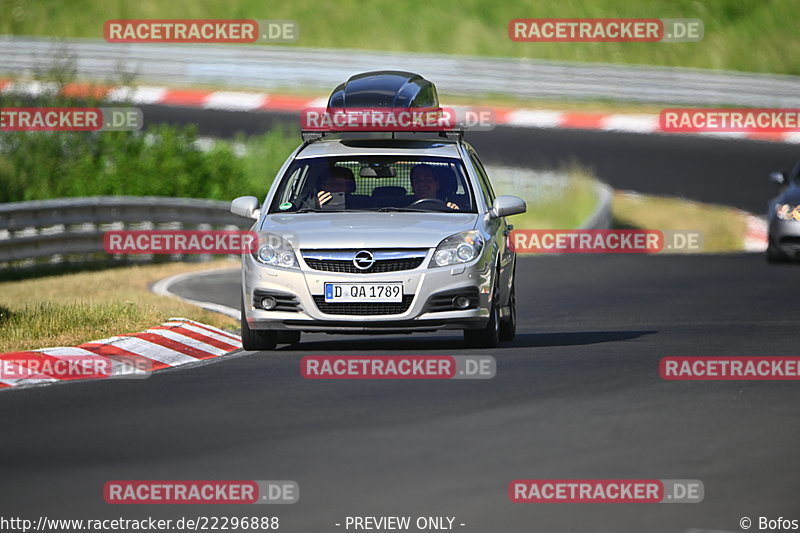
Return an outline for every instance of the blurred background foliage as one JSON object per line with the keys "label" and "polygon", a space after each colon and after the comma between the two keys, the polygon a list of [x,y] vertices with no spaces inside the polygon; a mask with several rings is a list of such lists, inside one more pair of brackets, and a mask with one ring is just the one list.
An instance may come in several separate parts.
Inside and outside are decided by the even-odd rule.
{"label": "blurred background foliage", "polygon": [[[160,0],[50,0],[31,2],[27,0],[0,0],[0,34],[101,38],[104,20],[130,18],[203,19],[208,18],[291,19],[299,22],[301,38],[293,46],[521,57],[551,60],[659,65],[794,74],[800,74],[800,37],[796,28],[800,13],[800,2],[793,0],[519,0],[512,2],[499,2],[495,0],[343,0],[329,1],[307,0],[171,0],[167,3]],[[699,43],[517,43],[508,38],[508,22],[515,18],[571,18],[576,17],[623,18],[696,18],[704,21],[705,38]]]}
{"label": "blurred background foliage", "polygon": [[[242,195],[263,197],[284,160],[299,142],[299,136],[285,128],[277,128],[261,135],[240,138],[235,142],[216,141],[205,147],[197,142],[197,132],[194,126],[183,127],[165,124],[146,126],[138,132],[4,132],[0,137],[0,202],[98,195],[143,195],[204,198],[226,200]],[[96,101],[78,101],[60,94],[64,85],[75,79],[74,61],[69,58],[56,62],[49,70],[37,74],[36,79],[48,87],[35,101],[36,107],[103,106],[121,107],[125,104]],[[34,104],[26,97],[9,92],[0,95],[0,107],[19,107]]]}

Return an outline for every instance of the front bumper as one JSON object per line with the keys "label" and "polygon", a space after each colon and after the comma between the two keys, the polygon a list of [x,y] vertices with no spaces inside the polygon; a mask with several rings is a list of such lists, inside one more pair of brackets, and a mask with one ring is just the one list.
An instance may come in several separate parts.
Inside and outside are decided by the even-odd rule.
{"label": "front bumper", "polygon": [[[262,265],[248,255],[243,256],[242,282],[245,315],[249,328],[257,330],[287,330],[340,333],[391,333],[453,329],[471,329],[484,327],[488,321],[494,269],[489,266],[493,263],[483,256],[471,264],[427,269],[432,253],[431,249],[420,267],[412,270],[370,274],[354,274],[313,270],[300,258],[301,269],[286,269]],[[362,308],[359,314],[336,314],[332,312],[323,312],[317,302],[324,293],[325,282],[402,282],[404,295],[410,296],[410,302],[403,312],[388,314],[366,314]],[[441,294],[467,293],[474,296],[472,308],[462,310],[440,310]],[[292,302],[269,312],[253,305],[263,294],[278,293],[282,302]]]}
{"label": "front bumper", "polygon": [[792,220],[788,221],[774,219],[769,222],[769,241],[772,248],[778,251],[789,259],[800,260],[800,221],[796,221]]}

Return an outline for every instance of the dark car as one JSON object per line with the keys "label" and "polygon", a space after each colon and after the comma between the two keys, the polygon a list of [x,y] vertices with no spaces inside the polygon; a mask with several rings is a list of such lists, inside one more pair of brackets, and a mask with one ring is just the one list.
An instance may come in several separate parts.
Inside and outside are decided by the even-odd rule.
{"label": "dark car", "polygon": [[782,172],[773,172],[769,175],[771,181],[783,187],[781,193],[770,201],[768,205],[769,237],[768,246],[766,254],[767,261],[772,263],[794,261],[800,260],[800,159],[789,174]]}

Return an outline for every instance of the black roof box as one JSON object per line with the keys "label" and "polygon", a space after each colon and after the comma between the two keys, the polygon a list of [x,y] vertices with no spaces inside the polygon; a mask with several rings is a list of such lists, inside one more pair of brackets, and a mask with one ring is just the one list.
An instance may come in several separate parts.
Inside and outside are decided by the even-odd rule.
{"label": "black roof box", "polygon": [[409,107],[438,108],[439,104],[436,88],[433,83],[414,73],[399,71],[374,71],[354,75],[345,82],[337,86],[331,95],[328,102],[328,108],[405,108]]}

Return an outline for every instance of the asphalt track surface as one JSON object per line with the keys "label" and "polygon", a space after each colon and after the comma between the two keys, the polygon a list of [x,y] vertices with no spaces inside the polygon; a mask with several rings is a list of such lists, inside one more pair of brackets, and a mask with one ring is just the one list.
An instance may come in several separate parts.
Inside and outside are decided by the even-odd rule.
{"label": "asphalt track surface", "polygon": [[[287,532],[342,531],[333,525],[351,514],[449,515],[468,525],[458,530],[479,532],[584,531],[676,532],[696,528],[736,531],[740,516],[798,516],[800,458],[797,453],[800,388],[792,382],[665,382],[658,376],[658,358],[667,355],[798,355],[797,307],[789,289],[796,286],[797,270],[791,266],[769,267],[758,254],[726,256],[572,256],[525,258],[519,264],[520,333],[515,341],[488,352],[498,359],[497,377],[488,381],[319,381],[300,378],[299,358],[311,354],[470,354],[451,333],[374,338],[307,335],[296,348],[237,356],[199,367],[159,373],[147,379],[74,384],[0,393],[2,504],[5,515],[81,518],[278,513]],[[99,490],[110,479],[293,479],[300,483],[301,501],[291,507],[105,506]],[[696,478],[705,482],[706,500],[699,504],[511,504],[506,493],[508,482],[518,478]],[[229,271],[175,289],[185,295],[236,305],[237,272]]]}
{"label": "asphalt track surface", "polygon": [[[281,518],[281,532],[344,531],[335,525],[350,515],[456,516],[457,530],[469,532],[681,532],[694,528],[737,532],[740,517],[800,518],[800,459],[798,455],[800,388],[793,382],[666,382],[658,376],[658,360],[664,356],[796,356],[799,343],[796,268],[791,265],[768,266],[760,253],[706,256],[575,255],[521,258],[518,267],[519,333],[516,340],[486,352],[466,350],[453,332],[384,337],[305,335],[301,344],[273,352],[241,353],[202,366],[158,373],[147,379],[79,383],[0,393],[0,515],[55,518],[156,517],[274,514]],[[109,506],[102,502],[101,487],[112,479],[292,479],[300,483],[300,502],[291,506]],[[497,376],[491,380],[421,381],[318,381],[302,379],[298,363],[304,354],[457,355],[488,353],[497,358]],[[506,496],[509,481],[520,478],[702,479],[706,500],[699,504],[511,504]],[[585,136],[596,145],[572,146],[627,169],[626,160],[603,154],[603,146],[644,159],[642,144],[677,161],[704,142],[720,152],[712,160],[730,160],[730,167],[758,169],[758,188],[774,164],[768,153],[790,165],[793,146],[757,143],[622,136],[567,132],[528,132],[531,147],[549,141],[553,151],[541,150],[549,158],[563,157],[554,147]],[[180,295],[238,306],[238,272],[228,271],[173,286]],[[695,163],[694,180],[709,173],[701,163]],[[763,205],[767,196],[749,200]]]}

